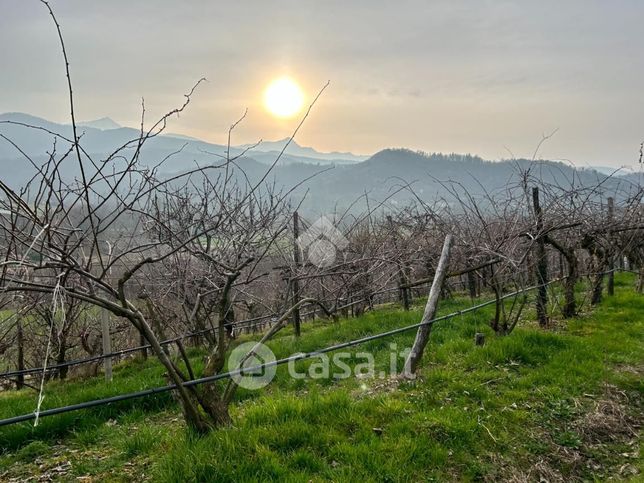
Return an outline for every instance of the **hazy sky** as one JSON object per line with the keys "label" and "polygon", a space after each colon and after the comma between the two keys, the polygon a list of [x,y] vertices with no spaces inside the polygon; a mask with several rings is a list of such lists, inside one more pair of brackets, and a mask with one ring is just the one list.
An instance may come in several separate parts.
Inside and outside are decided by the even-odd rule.
{"label": "hazy sky", "polygon": [[[262,91],[272,79],[286,74],[300,82],[309,100],[328,79],[332,82],[296,140],[319,149],[371,153],[386,147],[406,147],[431,151],[474,153],[492,159],[515,156],[530,157],[543,133],[560,130],[541,150],[541,157],[602,165],[634,164],[644,132],[644,1],[375,1],[217,1],[51,0],[67,41],[79,118],[86,120],[107,116],[124,125],[138,125],[141,96],[145,97],[149,119],[181,103],[183,94],[202,76],[210,81],[200,87],[188,111],[171,123],[169,130],[222,143],[228,127],[247,107],[250,113],[233,140],[237,143],[286,137],[298,121],[279,121],[267,113],[262,104]],[[58,121],[68,121],[63,65],[54,27],[44,7],[36,0],[0,0],[0,112],[21,111]]]}

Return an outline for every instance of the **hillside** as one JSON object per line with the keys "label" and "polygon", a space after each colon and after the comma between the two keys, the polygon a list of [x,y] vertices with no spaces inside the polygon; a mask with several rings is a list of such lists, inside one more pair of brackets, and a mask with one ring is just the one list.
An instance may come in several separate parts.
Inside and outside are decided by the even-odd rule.
{"label": "hillside", "polygon": [[[428,154],[402,149],[387,149],[377,153],[367,160],[353,164],[328,166],[303,163],[276,166],[266,181],[287,189],[296,187],[291,196],[297,200],[305,199],[301,211],[318,214],[336,210],[342,211],[352,205],[354,211],[365,210],[367,206],[366,193],[371,207],[384,201],[387,207],[395,209],[413,201],[416,195],[428,203],[439,201],[456,202],[451,190],[455,189],[461,193],[466,190],[474,197],[504,193],[509,186],[519,185],[522,171],[532,167],[533,176],[540,178],[544,183],[557,185],[567,189],[602,185],[604,189],[614,191],[620,187],[627,191],[638,184],[636,180],[621,178],[609,178],[593,170],[577,170],[563,163],[545,161],[533,162],[525,159],[497,161],[487,161],[475,156],[452,154]],[[257,183],[265,174],[265,164],[256,162],[251,154],[238,162],[244,173],[239,172],[239,180]]]}
{"label": "hillside", "polygon": [[[0,166],[3,181],[13,187],[21,186],[32,177],[36,169],[24,155],[28,155],[37,166],[44,164],[54,145],[55,133],[69,140],[73,137],[71,126],[52,122],[23,113],[0,113],[0,134],[6,138],[0,138]],[[143,165],[154,166],[166,158],[159,172],[168,174],[200,166],[206,166],[218,163],[228,150],[226,146],[177,135],[165,134],[148,140],[141,155]],[[104,160],[117,149],[138,138],[140,132],[136,129],[119,126],[107,117],[102,119],[78,124],[82,147],[95,161]],[[344,153],[337,153],[337,160],[334,153],[321,153],[309,148],[301,148],[294,140],[280,160],[280,166],[305,163],[312,165],[330,165],[357,162],[365,158]],[[268,143],[258,145],[251,151],[253,160],[261,164],[256,171],[259,176],[274,162],[279,153],[274,150],[283,148],[283,142]],[[60,166],[61,175],[69,180],[80,174],[76,159],[72,157]],[[71,145],[59,137],[56,141],[56,153],[60,157]],[[239,156],[248,146],[232,146],[230,152],[231,156]],[[93,171],[91,164],[85,157],[84,164],[88,173]],[[124,154],[130,154],[134,151],[135,143],[130,143]]]}
{"label": "hillside", "polygon": [[[487,161],[472,155],[420,153],[404,149],[385,149],[368,158],[347,153],[321,153],[311,148],[301,147],[294,140],[266,181],[288,191],[296,186],[292,194],[295,203],[306,197],[302,211],[322,213],[353,206],[356,211],[367,207],[366,200],[354,201],[366,193],[372,206],[386,200],[390,207],[402,206],[417,196],[428,202],[440,200],[454,201],[445,182],[458,184],[475,196],[481,196],[486,192],[494,193],[520,181],[520,171],[533,166],[533,173],[547,183],[578,187],[593,186],[606,179],[606,175],[590,169],[577,170],[564,163],[547,161],[513,160]],[[227,147],[180,136],[162,135],[149,140],[141,155],[141,163],[151,167],[168,158],[158,172],[164,177],[197,167],[218,164]],[[26,114],[10,113],[0,115],[0,133],[12,140],[38,165],[44,163],[53,145],[53,137],[48,131],[56,132],[68,138],[72,137],[70,126],[53,123]],[[138,136],[137,129],[122,127],[113,128],[115,124],[109,118],[87,123],[81,128],[83,148],[96,160],[105,159],[112,151]],[[275,161],[286,140],[266,142],[246,153],[237,163],[245,173],[238,172],[240,182],[248,181],[255,183],[262,179],[268,166]],[[3,181],[14,187],[24,184],[35,173],[35,168],[8,142],[0,140],[0,168],[3,172]],[[614,190],[620,183],[627,188],[630,183],[640,184],[639,174],[621,173],[603,184],[606,189]],[[77,163],[72,156],[59,167],[64,178],[72,179],[80,174]],[[248,146],[231,147],[231,156],[241,155]],[[7,121],[39,126],[45,130],[27,128]],[[58,140],[57,154],[65,151],[65,141]],[[409,184],[416,194],[407,189],[400,189]],[[90,173],[92,169],[86,159],[86,168]]]}
{"label": "hillside", "polygon": [[[558,325],[557,330],[543,331],[532,324],[533,314],[527,313],[520,327],[508,337],[494,337],[487,325],[492,309],[470,313],[435,326],[418,381],[402,383],[391,379],[355,378],[291,379],[282,366],[270,386],[260,391],[240,391],[233,409],[233,426],[201,438],[185,433],[177,407],[167,394],[43,419],[37,428],[22,424],[0,429],[0,481],[19,481],[30,475],[44,480],[123,481],[354,481],[359,480],[410,481],[553,481],[629,479],[643,470],[638,454],[638,433],[644,420],[642,404],[643,319],[644,299],[632,291],[633,276],[618,275],[616,296],[607,298],[594,312]],[[322,321],[306,324],[300,341],[288,333],[268,344],[279,357],[299,351],[307,351],[416,322],[421,312],[419,305],[409,313],[392,307],[333,324]],[[44,407],[53,407],[164,384],[162,368],[151,359],[145,362],[132,360],[117,367],[113,384],[107,387],[101,378],[46,386]],[[0,393],[0,417],[32,411],[36,395],[27,388],[21,392]],[[412,339],[413,333],[368,343],[355,350],[374,353],[377,371],[389,368],[389,343],[405,348]],[[448,313],[472,304],[469,300],[457,298],[441,302],[440,313]],[[474,332],[486,332],[486,346],[476,347],[473,343]],[[297,363],[299,372],[311,367],[313,361]],[[191,352],[193,362],[199,364],[201,353]]]}

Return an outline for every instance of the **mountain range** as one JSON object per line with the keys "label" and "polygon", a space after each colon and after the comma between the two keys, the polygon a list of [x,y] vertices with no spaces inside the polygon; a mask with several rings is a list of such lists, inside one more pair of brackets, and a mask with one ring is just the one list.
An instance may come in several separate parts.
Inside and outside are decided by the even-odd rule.
{"label": "mountain range", "polygon": [[[426,201],[444,200],[448,202],[453,198],[448,187],[457,183],[475,196],[504,189],[519,180],[519,172],[535,162],[526,159],[490,161],[472,155],[425,153],[402,149],[386,149],[371,156],[363,156],[340,152],[324,153],[309,147],[303,147],[292,141],[267,179],[278,187],[293,189],[294,203],[304,199],[302,206],[304,212],[321,213],[351,207],[362,209],[382,202],[399,207],[417,196]],[[0,113],[0,168],[2,180],[11,186],[21,186],[33,175],[35,169],[25,157],[29,156],[36,164],[45,162],[54,145],[54,132],[69,139],[73,138],[71,126],[52,122],[23,113]],[[176,174],[198,166],[207,166],[220,162],[228,147],[180,135],[164,134],[147,141],[141,157],[142,162],[152,165],[169,156],[161,171],[163,175]],[[98,120],[79,123],[82,147],[96,160],[103,159],[117,148],[138,137],[139,130],[121,126],[107,117]],[[539,161],[538,172],[544,182],[591,186],[605,179],[607,189],[625,181],[641,184],[641,173],[619,173],[607,180],[608,169],[577,169],[561,162]],[[231,156],[243,155],[237,162],[239,174],[253,182],[260,180],[289,140],[264,142],[257,146],[245,145],[231,147]],[[71,179],[79,174],[77,163],[71,162],[61,166],[61,174]],[[55,148],[59,154],[69,148],[69,144],[59,139]],[[407,184],[413,188],[414,193],[405,188]],[[357,202],[357,197],[368,194]]]}

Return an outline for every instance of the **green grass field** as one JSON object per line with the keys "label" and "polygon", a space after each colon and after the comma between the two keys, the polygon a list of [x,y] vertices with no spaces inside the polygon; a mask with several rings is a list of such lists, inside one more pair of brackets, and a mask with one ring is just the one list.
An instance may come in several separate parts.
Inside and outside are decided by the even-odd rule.
{"label": "green grass field", "polygon": [[[38,427],[24,423],[0,429],[0,481],[33,476],[65,481],[294,481],[537,481],[606,480],[637,480],[642,469],[640,455],[644,354],[644,296],[633,293],[633,277],[624,273],[617,276],[616,293],[592,311],[545,332],[534,325],[531,310],[510,337],[495,337],[488,326],[493,307],[436,324],[417,381],[401,383],[394,378],[292,379],[284,366],[279,368],[275,379],[267,388],[257,391],[240,390],[232,407],[233,425],[200,438],[186,432],[178,409],[168,394],[43,419]],[[287,330],[269,344],[278,357],[319,348],[420,321],[421,306],[409,312],[387,307],[356,319],[305,324],[299,341]],[[152,359],[126,362],[116,367],[114,383],[106,385],[102,378],[46,385],[43,409],[163,385],[163,369]],[[367,351],[374,354],[377,372],[389,370],[389,345],[395,343],[400,351],[412,343],[414,332],[353,347],[352,353]],[[37,396],[32,390],[0,393],[0,418],[34,411]],[[441,302],[441,315],[471,305],[465,297]],[[486,345],[478,348],[472,341],[476,332],[486,333]],[[192,351],[194,365],[201,365],[201,354]],[[301,372],[315,361],[297,363]]]}

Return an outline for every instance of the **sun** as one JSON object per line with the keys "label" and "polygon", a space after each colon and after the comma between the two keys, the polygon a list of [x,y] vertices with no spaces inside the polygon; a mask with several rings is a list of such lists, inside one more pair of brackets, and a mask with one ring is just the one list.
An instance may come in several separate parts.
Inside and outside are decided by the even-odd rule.
{"label": "sun", "polygon": [[282,77],[271,82],[266,89],[264,95],[264,102],[266,109],[276,117],[285,118],[289,118],[294,116],[301,111],[304,101],[304,96],[302,91],[298,84],[288,77]]}

